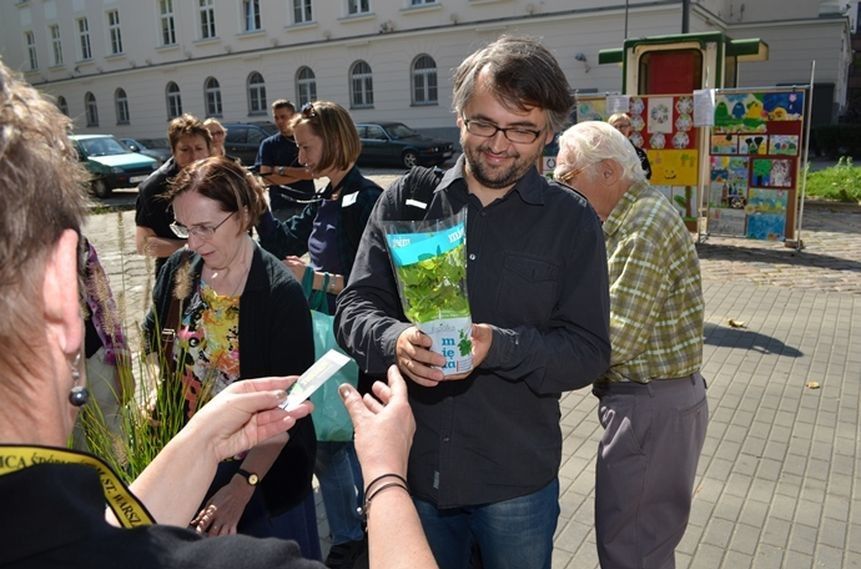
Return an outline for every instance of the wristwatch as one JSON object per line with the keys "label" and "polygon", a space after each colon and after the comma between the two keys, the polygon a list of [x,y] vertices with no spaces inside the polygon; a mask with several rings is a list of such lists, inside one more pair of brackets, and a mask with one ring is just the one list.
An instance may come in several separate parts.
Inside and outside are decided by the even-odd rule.
{"label": "wristwatch", "polygon": [[284,166],[281,166],[277,167],[276,171],[278,175],[283,176],[285,172],[285,168]]}
{"label": "wristwatch", "polygon": [[250,486],[257,486],[261,478],[255,473],[249,472],[241,468],[235,473],[245,478],[247,482]]}

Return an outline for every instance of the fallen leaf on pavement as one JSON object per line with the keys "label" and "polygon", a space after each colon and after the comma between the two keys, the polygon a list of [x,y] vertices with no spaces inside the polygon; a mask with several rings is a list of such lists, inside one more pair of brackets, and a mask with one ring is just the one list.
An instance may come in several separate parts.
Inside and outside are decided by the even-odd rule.
{"label": "fallen leaf on pavement", "polygon": [[805,387],[809,388],[810,389],[817,389],[821,388],[819,382],[815,381],[809,381],[805,383]]}
{"label": "fallen leaf on pavement", "polygon": [[743,321],[738,321],[734,319],[729,319],[728,322],[729,326],[733,328],[746,328],[746,323]]}

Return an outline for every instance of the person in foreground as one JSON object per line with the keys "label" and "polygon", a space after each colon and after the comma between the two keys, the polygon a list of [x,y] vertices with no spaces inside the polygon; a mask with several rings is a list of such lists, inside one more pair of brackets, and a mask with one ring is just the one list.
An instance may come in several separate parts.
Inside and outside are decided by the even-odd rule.
{"label": "person in foreground", "polygon": [[686,531],[697,465],[704,442],[708,417],[705,381],[701,375],[704,310],[700,270],[695,247],[677,211],[661,194],[646,183],[639,159],[627,139],[609,124],[591,120],[571,127],[560,137],[555,178],[583,192],[602,220],[609,264],[611,361],[609,370],[594,384],[593,393],[599,398],[598,417],[605,430],[599,445],[596,469],[595,525],[599,560],[604,569],[652,567],[659,569],[674,568],[674,551]]}
{"label": "person in foreground", "polygon": [[[93,457],[65,449],[78,409],[88,399],[81,359],[84,337],[79,291],[79,236],[84,214],[84,173],[66,133],[72,124],[57,108],[0,62],[0,212],[0,396],[5,406],[0,418],[0,527],[4,528],[0,567],[136,568],[318,568],[321,563],[299,559],[298,547],[293,542],[234,535],[208,539],[184,527],[195,513],[218,462],[287,430],[312,411],[307,402],[289,413],[277,407],[295,378],[266,378],[233,383],[190,420],[188,424],[127,490],[104,464]],[[389,375],[390,387],[375,386],[381,403],[369,397],[363,401],[349,385],[343,392],[356,426],[358,453],[371,480],[383,474],[403,475],[414,429],[401,378],[394,369]],[[414,512],[404,491],[380,487],[368,512],[374,567],[433,567]],[[108,495],[115,509],[105,517]],[[396,534],[398,548],[385,545]]]}
{"label": "person in foreground", "polygon": [[417,421],[415,446],[411,452],[409,474],[421,520],[438,563],[447,569],[460,569],[468,565],[471,548],[477,541],[484,568],[550,567],[554,535],[559,513],[559,471],[562,444],[559,399],[563,392],[588,386],[606,370],[610,356],[606,259],[599,221],[585,199],[563,186],[548,182],[534,167],[544,148],[567,118],[571,103],[565,76],[554,57],[534,39],[504,36],[466,59],[455,72],[453,99],[464,155],[437,183],[423,218],[438,219],[467,207],[467,290],[473,322],[473,370],[466,375],[443,376],[444,357],[431,350],[431,339],[405,320],[385,242],[384,221],[409,219],[405,189],[410,185],[409,175],[399,180],[379,198],[364,233],[347,287],[338,298],[335,327],[338,341],[365,370],[375,375],[394,362],[410,380],[410,402]]}

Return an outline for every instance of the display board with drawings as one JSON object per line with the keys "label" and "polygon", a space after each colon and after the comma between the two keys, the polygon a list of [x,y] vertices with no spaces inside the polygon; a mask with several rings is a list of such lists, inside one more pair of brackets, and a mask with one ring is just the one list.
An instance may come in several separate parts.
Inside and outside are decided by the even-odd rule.
{"label": "display board with drawings", "polygon": [[[633,144],[645,150],[649,158],[652,171],[651,184],[670,200],[691,228],[695,230],[698,207],[697,184],[699,165],[698,134],[693,122],[693,99],[691,94],[674,95],[640,95],[628,97],[627,111],[631,118],[633,132],[630,139]],[[588,95],[577,97],[577,122],[588,120],[607,120],[610,114],[605,96]]]}
{"label": "display board with drawings", "polygon": [[801,90],[782,91],[768,90],[743,92],[735,90],[726,92],[718,91],[715,98],[715,120],[710,136],[709,177],[706,198],[708,213],[707,230],[709,234],[739,236],[753,239],[783,240],[792,232],[792,224],[795,218],[796,191],[798,186],[805,106],[805,92]]}

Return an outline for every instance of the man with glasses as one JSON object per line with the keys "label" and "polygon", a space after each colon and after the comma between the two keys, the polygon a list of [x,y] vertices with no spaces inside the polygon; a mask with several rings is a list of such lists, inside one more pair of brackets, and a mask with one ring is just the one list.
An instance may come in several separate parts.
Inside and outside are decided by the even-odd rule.
{"label": "man with glasses", "polygon": [[386,220],[408,219],[409,176],[398,181],[381,196],[368,223],[345,291],[339,296],[335,327],[338,340],[367,372],[380,375],[393,362],[410,378],[410,402],[418,424],[408,470],[411,490],[436,560],[443,569],[467,567],[471,548],[477,544],[484,568],[550,568],[554,532],[557,525],[561,447],[559,399],[563,392],[588,385],[605,371],[609,363],[608,290],[605,251],[598,219],[583,197],[540,176],[535,166],[545,146],[566,120],[571,104],[567,81],[553,56],[535,40],[504,36],[466,59],[455,72],[453,100],[464,155],[438,182],[423,217],[437,220],[467,207],[467,285],[473,322],[473,371],[459,376],[443,376],[444,358],[431,350],[431,339],[405,320],[381,225]]}
{"label": "man with glasses", "polygon": [[675,567],[674,551],[686,530],[698,460],[704,443],[708,413],[705,382],[700,374],[702,360],[704,307],[697,254],[691,238],[678,212],[662,194],[648,185],[638,159],[625,137],[610,125],[599,121],[587,121],[571,127],[560,138],[555,177],[583,192],[602,220],[609,261],[610,297],[611,365],[592,390],[599,399],[598,417],[605,430],[599,443],[596,467],[595,522],[599,561],[604,568],[654,567],[663,569]]}
{"label": "man with glasses", "polygon": [[279,131],[261,142],[256,162],[260,174],[268,185],[271,209],[274,216],[281,220],[286,220],[303,209],[305,204],[297,204],[282,186],[288,186],[301,196],[314,196],[315,187],[312,176],[298,161],[298,151],[290,123],[296,113],[294,104],[286,99],[278,99],[271,104],[273,119]]}

